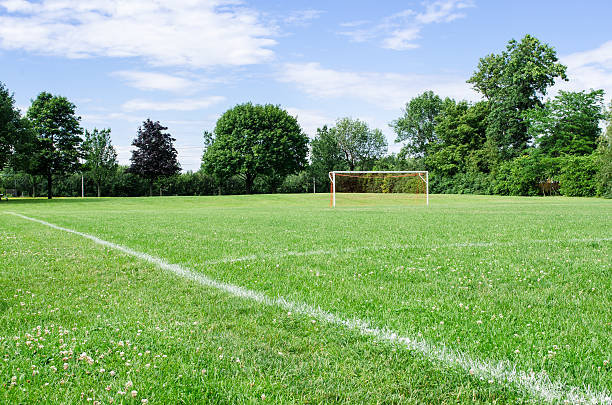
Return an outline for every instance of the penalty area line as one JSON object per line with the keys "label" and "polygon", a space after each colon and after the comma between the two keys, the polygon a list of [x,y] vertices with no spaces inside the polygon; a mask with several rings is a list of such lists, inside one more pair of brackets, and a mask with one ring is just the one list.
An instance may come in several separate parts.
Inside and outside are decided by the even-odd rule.
{"label": "penalty area line", "polygon": [[562,382],[551,380],[544,370],[538,373],[517,370],[516,365],[507,360],[495,362],[477,358],[441,343],[437,344],[431,343],[422,338],[413,336],[403,336],[387,328],[378,328],[361,319],[353,318],[346,318],[313,305],[288,300],[281,296],[275,298],[254,290],[216,280],[203,274],[192,271],[178,264],[169,263],[164,259],[134,250],[128,247],[104,240],[92,235],[67,228],[14,212],[6,213],[55,229],[83,237],[99,245],[104,246],[153,264],[161,269],[211,288],[219,290],[239,298],[246,299],[269,306],[274,306],[325,322],[343,327],[364,336],[389,343],[419,353],[431,361],[437,361],[449,367],[459,368],[473,376],[487,380],[491,380],[506,386],[513,386],[547,402],[560,402],[602,404],[612,404],[612,395],[605,391],[595,391],[587,387],[581,388],[570,386]]}

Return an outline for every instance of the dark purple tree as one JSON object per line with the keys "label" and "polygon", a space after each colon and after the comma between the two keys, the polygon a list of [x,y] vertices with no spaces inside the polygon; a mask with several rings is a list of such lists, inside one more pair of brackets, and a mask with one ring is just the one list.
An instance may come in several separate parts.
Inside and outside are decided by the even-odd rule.
{"label": "dark purple tree", "polygon": [[180,172],[180,166],[177,159],[177,152],[172,143],[177,139],[172,138],[170,134],[165,132],[168,128],[161,125],[159,121],[153,122],[148,118],[138,130],[138,136],[131,144],[137,148],[132,151],[130,172],[138,175],[148,180],[150,195],[152,195],[153,183],[157,180],[175,175]]}

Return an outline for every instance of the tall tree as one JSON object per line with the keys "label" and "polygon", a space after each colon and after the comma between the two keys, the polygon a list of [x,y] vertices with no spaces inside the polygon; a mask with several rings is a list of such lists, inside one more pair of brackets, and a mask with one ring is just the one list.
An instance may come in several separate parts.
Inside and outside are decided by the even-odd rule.
{"label": "tall tree", "polygon": [[612,198],[612,103],[607,113],[607,128],[600,138],[598,150],[599,162],[598,183],[598,190],[600,194],[608,198]]}
{"label": "tall tree", "polygon": [[158,120],[156,123],[148,119],[138,129],[138,135],[131,144],[137,148],[132,152],[130,172],[134,173],[147,180],[149,184],[149,193],[152,197],[153,184],[155,180],[175,175],[180,172],[180,166],[177,159],[177,152],[172,143],[177,139],[172,138],[170,134],[165,132],[168,128],[161,125]]}
{"label": "tall tree", "polygon": [[75,115],[76,106],[64,97],[56,96],[46,92],[38,95],[27,112],[27,116],[31,123],[36,136],[35,145],[33,152],[31,169],[36,173],[46,176],[47,180],[48,198],[52,198],[53,175],[61,176],[78,170],[80,166],[79,161],[80,155],[79,146],[82,141],[81,135],[80,118]]}
{"label": "tall tree", "polygon": [[311,140],[311,146],[310,161],[311,159],[310,171],[312,175],[316,180],[319,187],[328,183],[328,172],[336,170],[348,170],[348,165],[344,158],[345,156],[338,143],[335,137],[326,125],[321,128],[318,128],[316,136]]}
{"label": "tall tree", "polygon": [[490,162],[487,161],[485,148],[486,138],[486,118],[489,111],[487,102],[479,102],[472,105],[466,101],[456,102],[447,102],[444,110],[438,117],[435,129],[439,139],[437,143],[430,148],[430,152],[426,159],[426,166],[437,174],[441,174],[449,176],[468,171],[477,172],[485,172],[489,171]]}
{"label": "tall tree", "polygon": [[15,107],[14,97],[9,92],[7,88],[0,82],[0,170],[4,167],[13,151],[15,142],[21,127],[21,119],[19,111]]}
{"label": "tall tree", "polygon": [[269,104],[265,105],[256,105],[246,103],[237,105],[223,114],[218,120],[213,134],[205,135],[205,150],[202,161],[202,170],[211,174],[221,181],[235,175],[240,175],[244,177],[247,195],[252,192],[254,181],[258,175],[270,175],[285,176],[296,172],[305,166],[306,161],[308,138],[302,131],[296,119],[279,106]]}
{"label": "tall tree", "polygon": [[83,152],[85,160],[85,167],[90,174],[96,185],[97,191],[97,196],[101,197],[101,186],[117,169],[117,154],[115,149],[112,145],[110,135],[111,130],[107,129],[99,130],[95,127],[92,132],[85,130],[85,140],[83,144]]}
{"label": "tall tree", "polygon": [[536,143],[544,154],[555,157],[568,154],[577,155],[584,155],[591,154],[597,147],[601,132],[600,123],[605,117],[604,113],[603,90],[591,90],[593,91],[570,92],[562,91],[553,99],[546,102],[543,107],[537,107],[524,113],[530,124],[529,129],[530,135],[535,139]]}
{"label": "tall tree", "polygon": [[477,70],[467,82],[472,84],[474,89],[480,92],[491,104],[491,110],[487,119],[487,136],[497,145],[503,158],[507,159],[518,155],[527,147],[530,140],[528,132],[528,126],[523,117],[524,112],[535,107],[542,105],[541,98],[546,95],[548,88],[554,84],[557,78],[566,79],[566,67],[558,62],[556,51],[548,45],[527,34],[520,42],[513,40],[509,41],[505,51],[500,54],[492,54],[480,59]]}
{"label": "tall tree", "polygon": [[422,94],[412,99],[407,103],[404,111],[404,115],[390,124],[397,135],[395,142],[405,142],[401,154],[413,157],[426,157],[428,146],[437,142],[437,137],[435,131],[436,119],[443,109],[444,103],[440,97],[431,91],[427,91]]}
{"label": "tall tree", "polygon": [[370,129],[368,125],[358,119],[353,119],[346,117],[337,120],[336,125],[330,130],[344,156],[344,159],[350,170],[355,170],[358,166],[364,170],[368,170],[374,165],[375,161],[383,156],[387,151],[387,143],[385,138],[380,129]]}

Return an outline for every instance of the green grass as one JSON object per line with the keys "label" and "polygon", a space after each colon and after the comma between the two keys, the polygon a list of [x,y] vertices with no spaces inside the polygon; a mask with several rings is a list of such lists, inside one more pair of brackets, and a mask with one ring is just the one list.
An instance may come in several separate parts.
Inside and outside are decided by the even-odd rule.
{"label": "green grass", "polygon": [[[416,336],[491,363],[507,360],[519,370],[545,371],[554,382],[612,392],[612,201],[599,199],[432,196],[431,207],[373,196],[339,196],[337,209],[330,209],[328,195],[268,195],[252,196],[101,199],[12,200],[0,203],[0,211],[16,212],[124,245],[231,284],[317,306],[346,318],[358,318],[380,328],[387,327],[404,336]],[[241,299],[178,277],[145,262],[98,245],[86,239],[10,215],[0,214],[0,358],[0,401],[15,403],[35,402],[100,403],[142,403],[210,402],[227,403],[327,403],[518,403],[540,401],[512,384],[492,383],[400,347],[275,307]]]}

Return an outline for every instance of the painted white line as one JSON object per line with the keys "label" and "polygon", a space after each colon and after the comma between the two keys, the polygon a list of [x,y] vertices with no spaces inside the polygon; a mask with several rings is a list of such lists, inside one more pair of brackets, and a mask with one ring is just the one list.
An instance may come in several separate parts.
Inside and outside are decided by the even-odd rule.
{"label": "painted white line", "polygon": [[334,255],[356,253],[362,251],[371,251],[400,250],[412,248],[432,250],[439,249],[462,247],[472,248],[473,247],[504,247],[519,246],[527,244],[548,244],[571,243],[595,243],[612,241],[612,237],[608,238],[592,238],[570,239],[535,240],[504,242],[466,242],[452,243],[432,246],[420,245],[395,244],[389,245],[375,245],[337,249],[321,249],[306,251],[285,251],[255,255],[257,254],[239,257],[233,257],[210,260],[203,263],[203,265],[211,265],[232,263],[248,261],[255,261],[265,259],[274,259],[283,257],[329,255]]}
{"label": "painted white line", "polygon": [[169,263],[162,259],[124,246],[103,240],[94,236],[10,211],[9,214],[59,230],[86,238],[99,245],[105,246],[153,264],[162,269],[205,286],[214,288],[240,298],[247,299],[269,306],[274,306],[324,322],[341,326],[364,336],[368,336],[380,341],[385,341],[419,353],[430,360],[440,362],[450,367],[457,367],[476,377],[506,385],[511,385],[545,401],[553,403],[560,402],[598,404],[612,404],[612,395],[605,391],[595,391],[587,387],[581,388],[570,386],[564,383],[552,381],[544,371],[537,373],[517,370],[516,366],[507,360],[496,362],[479,359],[442,344],[432,344],[421,338],[412,336],[402,336],[387,328],[377,328],[362,320],[345,318],[312,305],[288,300],[282,297],[272,298],[260,292],[215,280],[203,274],[194,272],[180,265]]}

